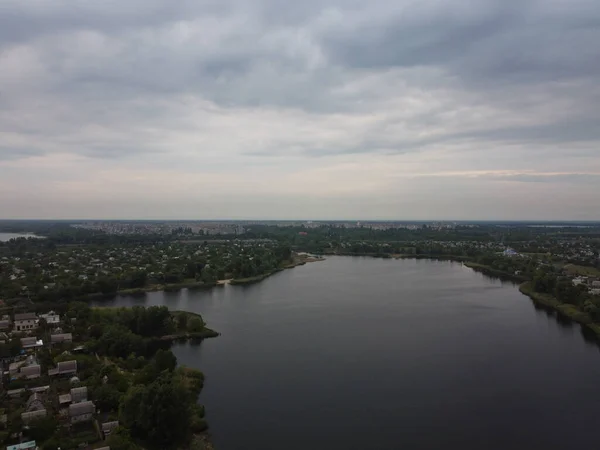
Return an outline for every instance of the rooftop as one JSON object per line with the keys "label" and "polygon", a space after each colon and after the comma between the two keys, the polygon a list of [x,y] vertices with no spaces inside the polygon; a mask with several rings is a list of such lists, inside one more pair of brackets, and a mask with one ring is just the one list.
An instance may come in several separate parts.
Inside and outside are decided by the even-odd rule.
{"label": "rooftop", "polygon": [[33,320],[37,319],[37,315],[34,313],[19,313],[14,316],[15,321]]}

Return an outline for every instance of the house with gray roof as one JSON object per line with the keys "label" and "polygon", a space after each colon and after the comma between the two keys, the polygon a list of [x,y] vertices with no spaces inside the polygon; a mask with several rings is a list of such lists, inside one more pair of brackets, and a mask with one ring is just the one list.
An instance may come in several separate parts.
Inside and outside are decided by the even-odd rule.
{"label": "house with gray roof", "polygon": [[73,338],[72,337],[72,333],[62,333],[58,334],[52,334],[50,337],[50,342],[52,345],[61,343],[65,342],[66,343],[71,343]]}
{"label": "house with gray roof", "polygon": [[15,314],[14,319],[14,330],[19,332],[22,331],[28,331],[36,329],[38,326],[38,321],[36,313],[18,313],[20,314]]}
{"label": "house with gray roof", "polygon": [[28,399],[25,406],[26,411],[28,412],[41,410],[45,408],[42,401],[42,396],[38,393],[33,393]]}
{"label": "house with gray roof", "polygon": [[119,426],[119,421],[110,421],[112,422],[108,422],[102,423],[102,431],[104,435],[105,439]]}
{"label": "house with gray roof", "polygon": [[59,404],[61,407],[64,406],[69,405],[67,404],[71,403],[71,394],[69,393],[70,394],[65,394],[59,395]]}
{"label": "house with gray roof", "polygon": [[25,337],[20,339],[23,349],[29,349],[38,347],[43,346],[43,342],[35,337]]}
{"label": "house with gray roof", "polygon": [[39,318],[43,318],[46,322],[48,325],[55,326],[60,324],[60,315],[57,314],[53,311],[48,312],[50,313],[45,314],[41,314]]}
{"label": "house with gray roof", "polygon": [[43,417],[46,417],[47,413],[46,409],[42,409],[40,410],[29,412],[25,412],[21,414],[21,418],[23,423],[27,425],[33,421]]}
{"label": "house with gray roof", "polygon": [[77,370],[77,363],[76,359],[71,361],[66,361],[57,363],[57,368],[53,369],[49,369],[48,375],[52,376],[61,375],[67,375],[76,374]]}
{"label": "house with gray roof", "polygon": [[71,404],[69,407],[69,415],[71,424],[83,422],[91,421],[96,409],[94,403],[91,401],[86,401],[84,402]]}
{"label": "house with gray roof", "polygon": [[2,318],[4,319],[0,319],[0,329],[1,331],[5,331],[9,329],[11,324],[10,319],[6,318]]}
{"label": "house with gray roof", "polygon": [[81,387],[77,387],[70,390],[71,400],[73,403],[77,403],[87,401],[88,399],[88,388],[85,386]]}
{"label": "house with gray roof", "polygon": [[41,366],[37,364],[33,364],[21,368],[20,373],[20,377],[28,379],[33,379],[41,377]]}

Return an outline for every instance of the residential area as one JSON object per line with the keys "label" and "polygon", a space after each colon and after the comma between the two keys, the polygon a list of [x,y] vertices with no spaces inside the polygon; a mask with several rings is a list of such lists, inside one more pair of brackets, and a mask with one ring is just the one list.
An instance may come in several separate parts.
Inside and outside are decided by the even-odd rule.
{"label": "residential area", "polygon": [[[32,444],[53,434],[55,425],[64,428],[65,433],[79,443],[103,442],[119,424],[109,414],[98,409],[91,397],[85,382],[86,374],[81,372],[77,358],[72,355],[84,354],[85,348],[73,341],[72,324],[76,317],[63,317],[51,311],[46,314],[26,313],[17,313],[13,316],[5,315],[0,322],[1,331],[0,335],[3,393],[0,419],[3,429],[0,435],[2,441],[24,440],[25,446],[10,446],[6,448],[38,448]],[[108,445],[94,448],[109,449]],[[102,382],[109,383],[107,376]]]}
{"label": "residential area", "polygon": [[10,242],[0,248],[0,300],[24,297],[42,301],[49,301],[93,295],[113,295],[119,291],[135,289],[143,290],[158,286],[185,284],[199,287],[215,285],[218,280],[249,277],[265,273],[278,267],[292,256],[288,248],[266,241],[211,241],[194,243],[166,242],[127,244],[81,245],[50,245],[46,240],[23,239]]}
{"label": "residential area", "polygon": [[[0,443],[5,443],[7,449],[27,449],[62,450],[79,448],[108,450],[113,432],[120,430],[112,439],[121,448],[137,448],[129,432],[131,420],[124,429],[119,416],[126,415],[127,395],[141,387],[150,389],[153,382],[168,383],[174,389],[196,383],[193,391],[184,395],[190,398],[183,420],[191,430],[202,431],[206,426],[203,421],[203,409],[199,410],[195,400],[201,386],[202,375],[198,372],[176,367],[176,359],[168,349],[169,342],[162,340],[161,336],[202,332],[205,325],[199,316],[186,313],[171,313],[165,308],[138,308],[133,310],[93,309],[83,303],[73,302],[60,314],[52,311],[42,314],[31,312],[5,314],[0,322],[0,359],[2,367],[2,388],[0,392]],[[137,407],[138,398],[131,397],[130,408]],[[137,329],[134,322],[144,327]],[[122,447],[123,441],[130,447]]]}

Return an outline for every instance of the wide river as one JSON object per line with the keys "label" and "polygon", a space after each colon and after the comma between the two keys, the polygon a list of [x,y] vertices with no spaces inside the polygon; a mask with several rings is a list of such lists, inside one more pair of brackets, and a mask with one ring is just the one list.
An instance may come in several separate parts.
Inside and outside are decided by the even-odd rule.
{"label": "wide river", "polygon": [[203,370],[207,380],[200,400],[205,404],[216,450],[270,449],[274,450],[523,449],[569,449],[593,446],[597,442],[600,407],[600,355],[597,345],[584,340],[579,326],[567,324],[539,309],[512,284],[493,280],[456,263],[421,260],[388,260],[331,256],[328,260],[285,271],[253,286],[228,286],[208,291],[152,293],[143,298],[119,297],[112,304],[166,305],[170,308],[199,312],[221,336],[198,345],[184,344],[173,347],[180,363]]}

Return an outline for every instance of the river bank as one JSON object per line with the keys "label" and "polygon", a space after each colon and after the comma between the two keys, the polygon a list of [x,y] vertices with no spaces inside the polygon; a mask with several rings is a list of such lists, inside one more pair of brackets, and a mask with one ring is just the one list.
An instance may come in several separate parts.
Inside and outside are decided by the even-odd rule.
{"label": "river bank", "polygon": [[520,283],[528,281],[529,279],[528,277],[521,275],[507,272],[496,269],[489,266],[473,262],[468,260],[466,261],[462,261],[465,266],[477,271],[486,275]]}
{"label": "river bank", "polygon": [[559,302],[555,297],[549,294],[541,293],[534,291],[530,281],[522,283],[519,287],[519,291],[523,294],[529,297],[533,301],[538,304],[555,311],[562,316],[580,324],[593,332],[598,339],[600,339],[600,324],[594,323],[590,315],[587,313],[581,310],[576,306],[571,304]]}
{"label": "river bank", "polygon": [[290,269],[310,263],[315,262],[324,261],[325,258],[320,257],[304,253],[294,255],[293,261],[278,268],[257,276],[227,280],[227,283],[233,285],[245,285],[257,283],[275,274],[284,270]]}
{"label": "river bank", "polygon": [[[169,311],[173,321],[179,324],[184,323],[189,325],[194,318],[198,322],[192,330],[187,329],[181,330],[175,333],[155,337],[149,340],[162,341],[168,341],[173,342],[191,340],[200,340],[217,337],[221,334],[207,327],[201,315],[197,313],[181,310]],[[122,309],[124,307],[114,306],[94,306],[91,310],[106,311]]]}

